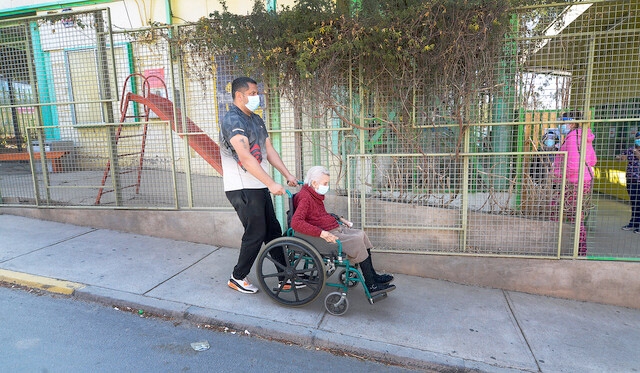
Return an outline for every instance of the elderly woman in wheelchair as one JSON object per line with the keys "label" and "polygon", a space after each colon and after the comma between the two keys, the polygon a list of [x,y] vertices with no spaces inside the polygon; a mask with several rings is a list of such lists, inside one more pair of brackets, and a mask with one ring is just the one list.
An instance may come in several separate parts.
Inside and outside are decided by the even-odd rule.
{"label": "elderly woman in wheelchair", "polygon": [[[307,173],[302,190],[290,198],[290,208],[288,212],[289,228],[285,236],[269,242],[261,251],[258,256],[257,276],[261,287],[275,301],[290,306],[301,306],[314,300],[320,293],[324,285],[338,288],[343,291],[330,293],[325,299],[325,307],[331,314],[340,315],[346,312],[348,305],[346,297],[347,289],[361,282],[371,305],[377,300],[387,297],[387,293],[395,289],[395,285],[390,284],[394,279],[392,275],[376,273],[372,263],[371,252],[372,244],[364,231],[351,228],[351,223],[327,212],[324,205],[324,194],[329,190],[330,173],[324,166],[313,166]],[[325,282],[333,273],[337,267],[345,268],[340,274],[340,283]],[[288,262],[284,266],[276,260],[282,249]],[[356,269],[355,264],[359,264],[362,274]]]}

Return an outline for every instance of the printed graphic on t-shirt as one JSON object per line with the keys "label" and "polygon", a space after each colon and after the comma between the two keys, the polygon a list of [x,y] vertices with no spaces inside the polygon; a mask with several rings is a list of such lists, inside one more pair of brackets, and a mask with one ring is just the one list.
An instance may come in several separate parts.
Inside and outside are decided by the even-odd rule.
{"label": "printed graphic on t-shirt", "polygon": [[[251,148],[250,151],[251,153],[258,162],[261,163],[262,161],[262,157],[261,148],[258,144],[254,144]],[[245,169],[241,162],[238,159],[238,164],[241,168]]]}

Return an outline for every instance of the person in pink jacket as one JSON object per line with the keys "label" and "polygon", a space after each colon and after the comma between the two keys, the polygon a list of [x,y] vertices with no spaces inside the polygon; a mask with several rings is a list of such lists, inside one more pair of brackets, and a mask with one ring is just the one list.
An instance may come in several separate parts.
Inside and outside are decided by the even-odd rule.
{"label": "person in pink jacket", "polygon": [[[575,222],[576,218],[578,198],[579,173],[581,164],[580,161],[582,151],[581,147],[583,131],[580,127],[580,123],[573,121],[576,115],[570,114],[563,114],[563,119],[568,122],[561,125],[561,132],[566,136],[559,150],[567,152],[566,180],[564,194],[564,209],[565,215],[569,221]],[[597,162],[597,157],[593,145],[595,136],[589,128],[586,133],[587,139],[584,151],[586,151],[585,160],[586,167],[584,171],[583,202],[583,206],[581,216],[579,220],[580,227],[579,244],[579,255],[585,256],[587,252],[587,234],[584,220],[586,218],[590,203],[591,190],[593,177],[593,168]],[[562,178],[564,155],[559,153],[555,158],[554,163],[554,177],[559,182]]]}

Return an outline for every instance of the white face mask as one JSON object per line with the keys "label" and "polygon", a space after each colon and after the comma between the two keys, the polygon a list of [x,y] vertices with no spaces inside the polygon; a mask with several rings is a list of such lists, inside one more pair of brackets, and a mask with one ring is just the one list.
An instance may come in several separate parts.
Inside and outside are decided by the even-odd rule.
{"label": "white face mask", "polygon": [[253,112],[254,111],[260,106],[260,99],[258,95],[254,95],[256,96],[247,96],[248,100],[248,103],[244,106],[248,107],[246,108]]}
{"label": "white face mask", "polygon": [[325,195],[329,190],[329,186],[327,185],[319,185],[317,189],[315,189],[316,192],[321,195]]}
{"label": "white face mask", "polygon": [[561,133],[566,135],[567,134],[571,131],[570,125],[566,124],[562,124],[560,127]]}
{"label": "white face mask", "polygon": [[553,147],[555,144],[555,140],[547,139],[544,143],[546,147]]}

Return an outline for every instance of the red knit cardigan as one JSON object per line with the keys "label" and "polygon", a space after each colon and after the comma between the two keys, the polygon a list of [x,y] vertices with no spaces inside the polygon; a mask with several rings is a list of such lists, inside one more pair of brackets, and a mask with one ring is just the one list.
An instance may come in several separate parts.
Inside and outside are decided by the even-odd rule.
{"label": "red knit cardigan", "polygon": [[311,187],[305,184],[300,191],[294,197],[294,203],[295,211],[291,220],[291,227],[297,232],[311,236],[320,237],[322,230],[329,231],[338,227],[339,225],[335,218],[326,211],[324,204],[324,200],[325,196],[319,194]]}

